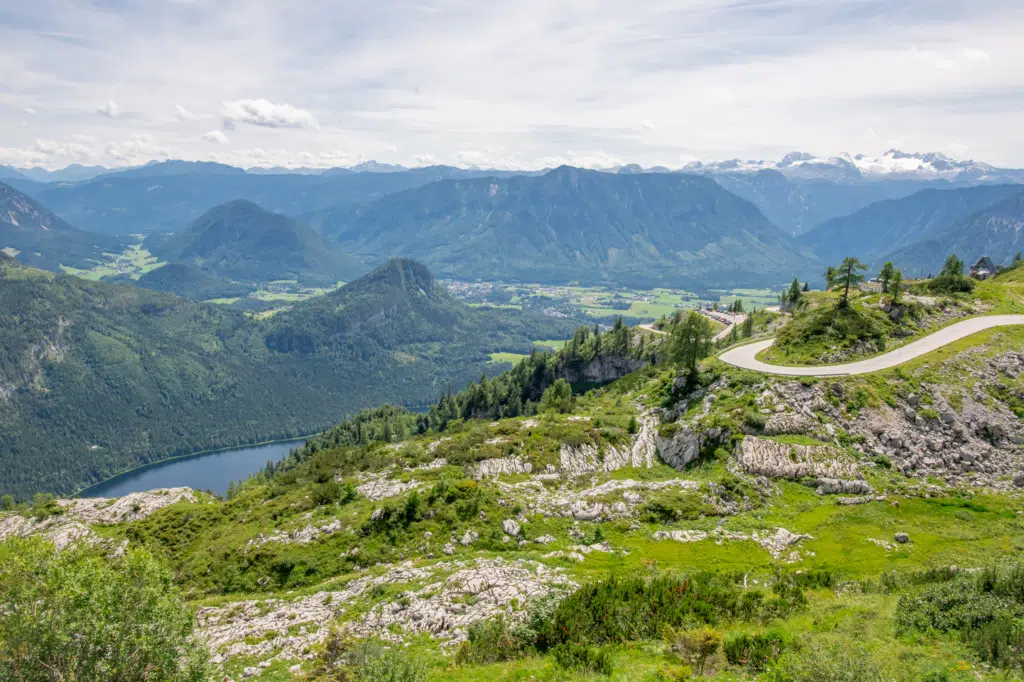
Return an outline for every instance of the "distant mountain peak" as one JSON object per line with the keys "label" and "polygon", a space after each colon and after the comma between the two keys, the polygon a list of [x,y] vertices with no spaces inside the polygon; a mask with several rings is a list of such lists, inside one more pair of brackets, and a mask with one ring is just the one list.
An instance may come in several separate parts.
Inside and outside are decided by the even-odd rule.
{"label": "distant mountain peak", "polygon": [[880,156],[854,155],[844,152],[832,157],[820,157],[809,153],[797,151],[786,154],[779,162],[750,160],[742,161],[736,159],[713,162],[691,162],[683,169],[695,172],[710,173],[752,173],[768,169],[777,170],[792,178],[846,180],[882,178],[915,179],[998,179],[999,170],[990,165],[972,160],[958,161],[940,152],[907,152],[893,147]]}

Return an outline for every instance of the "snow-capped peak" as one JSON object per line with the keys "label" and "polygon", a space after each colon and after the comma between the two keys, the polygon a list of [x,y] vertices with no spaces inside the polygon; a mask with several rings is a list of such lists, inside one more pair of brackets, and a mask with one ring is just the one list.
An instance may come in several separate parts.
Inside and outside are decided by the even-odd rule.
{"label": "snow-capped peak", "polygon": [[964,174],[980,178],[994,173],[998,170],[988,164],[972,161],[957,161],[939,152],[909,153],[896,149],[891,149],[880,156],[853,155],[844,152],[832,157],[820,157],[804,152],[796,151],[786,154],[779,162],[734,160],[702,163],[698,161],[687,164],[684,170],[707,173],[741,173],[772,169],[791,177],[812,178],[852,179],[880,177],[933,178],[954,179]]}

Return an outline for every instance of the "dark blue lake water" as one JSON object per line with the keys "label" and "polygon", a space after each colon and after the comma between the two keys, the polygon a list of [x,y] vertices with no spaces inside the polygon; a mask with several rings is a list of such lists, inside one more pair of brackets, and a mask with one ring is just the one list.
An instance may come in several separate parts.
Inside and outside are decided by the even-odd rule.
{"label": "dark blue lake water", "polygon": [[302,440],[244,447],[171,460],[125,473],[96,485],[82,492],[80,497],[116,497],[157,488],[186,487],[203,490],[211,490],[218,494],[224,494],[230,482],[243,480],[262,469],[268,460],[276,461],[288,454],[289,450],[302,444]]}

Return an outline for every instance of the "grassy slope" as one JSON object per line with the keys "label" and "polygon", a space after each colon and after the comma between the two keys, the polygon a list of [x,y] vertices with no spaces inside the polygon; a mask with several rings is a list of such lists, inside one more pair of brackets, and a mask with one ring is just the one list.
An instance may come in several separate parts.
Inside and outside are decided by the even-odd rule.
{"label": "grassy slope", "polygon": [[[293,597],[339,586],[359,574],[345,554],[358,545],[363,565],[396,561],[410,552],[417,563],[434,563],[419,556],[415,547],[428,529],[442,539],[473,526],[487,539],[507,514],[497,503],[497,495],[484,494],[479,507],[489,518],[483,525],[477,518],[421,521],[390,536],[339,533],[308,545],[270,545],[253,554],[243,549],[257,535],[340,519],[346,528],[360,524],[381,504],[360,499],[343,506],[310,507],[309,487],[299,484],[273,496],[266,484],[253,481],[232,501],[174,505],[146,521],[105,530],[113,538],[130,537],[169,559],[179,579],[202,604],[220,604],[246,598]],[[800,547],[811,552],[796,569],[834,571],[845,580],[875,580],[885,571],[949,566],[980,566],[1017,556],[1024,547],[1024,529],[1017,513],[1022,504],[1016,497],[956,492],[928,498],[905,494],[909,480],[879,469],[868,476],[875,487],[888,489],[899,508],[886,502],[843,507],[796,483],[779,482],[780,493],[749,513],[726,519],[724,529],[743,533],[780,527],[814,536]],[[445,456],[450,466],[415,476],[426,483],[465,476],[463,465],[481,459],[521,451],[538,466],[556,460],[561,442],[622,442],[634,399],[656,405],[675,373],[670,370],[648,370],[579,400],[574,414],[591,418],[590,423],[551,416],[525,431],[519,419],[457,424],[433,453],[426,451],[437,435],[417,436],[397,450],[376,443],[344,456],[369,457],[375,470],[394,460],[414,464]],[[955,679],[991,679],[956,638],[941,636],[894,637],[892,626],[898,594],[811,589],[807,608],[770,625],[797,640],[813,636],[844,637],[867,646],[893,673],[889,679],[919,679],[925,670],[942,670]],[[765,581],[780,565],[765,552],[744,542],[653,542],[651,532],[661,528],[714,529],[720,520],[710,517],[666,524],[643,521],[633,530],[628,520],[600,524],[605,539],[629,555],[591,553],[581,565],[557,559],[544,561],[563,568],[577,581],[639,571],[712,569],[745,573],[751,581]],[[985,345],[977,359],[1024,345],[1023,330],[990,330],[887,373],[844,379],[848,394],[869,407],[919,389],[921,383],[963,383],[968,369],[963,362],[946,362],[962,349]],[[452,680],[601,679],[561,672],[549,656],[483,666],[456,666],[430,639],[419,636],[410,648],[430,661],[432,678]],[[559,541],[543,547],[490,544],[458,548],[454,558],[493,557],[538,559],[542,553],[569,547],[567,519],[530,516],[529,538],[552,533]],[[616,680],[645,681],[672,660],[659,643],[639,642],[614,649]],[[709,418],[728,421],[740,403],[730,395],[760,378],[710,361],[708,368],[728,375],[732,387],[721,392]],[[700,482],[721,481],[728,475],[725,461],[712,457],[687,470],[682,476]],[[681,475],[666,466],[646,470],[622,470],[593,477],[588,484],[615,478],[666,479]],[[405,589],[418,585],[389,585],[356,608],[357,615],[380,601],[392,601]],[[891,540],[895,531],[909,532],[913,543],[888,553],[867,539]],[[277,661],[262,674],[265,681],[288,680],[291,661]],[[720,624],[727,633],[756,631],[766,627],[742,621]],[[290,566],[314,568],[313,572],[293,570],[285,577],[268,569],[285,558]],[[722,669],[715,680],[749,679],[741,669]],[[256,659],[230,661],[225,671],[235,677]],[[260,589],[255,579],[266,574],[278,576],[272,584]],[[917,670],[916,677],[897,677],[896,670]],[[581,527],[591,537],[598,524],[582,523]],[[523,481],[524,476],[507,476],[505,482]],[[498,437],[510,442],[488,443]]]}
{"label": "grassy slope", "polygon": [[[938,307],[926,307],[907,299],[908,313],[900,324],[894,323],[885,312],[878,308],[885,298],[880,294],[852,294],[850,308],[845,312],[834,309],[838,296],[835,292],[815,292],[808,297],[809,304],[806,309],[795,314],[791,323],[778,334],[776,344],[759,355],[763,361],[787,365],[810,365],[839,364],[879,355],[910,343],[963,319],[973,316],[1024,313],[1024,268],[1003,273],[992,280],[976,283],[975,290],[968,294],[937,296],[921,293],[938,301]],[[828,357],[838,352],[843,354],[842,360],[832,360]]]}

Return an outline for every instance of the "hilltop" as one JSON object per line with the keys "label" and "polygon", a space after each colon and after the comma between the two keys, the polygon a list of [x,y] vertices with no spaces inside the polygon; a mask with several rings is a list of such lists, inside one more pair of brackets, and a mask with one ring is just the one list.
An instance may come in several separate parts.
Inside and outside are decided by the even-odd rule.
{"label": "hilltop", "polygon": [[483,278],[538,282],[625,283],[648,286],[730,283],[730,287],[770,283],[815,264],[789,237],[772,224],[753,205],[729,193],[708,177],[666,174],[612,174],[562,167],[541,176],[440,181],[357,207],[315,214],[310,224],[371,263],[399,255],[420,259],[439,275],[459,279]]}
{"label": "hilltop", "polygon": [[344,414],[387,401],[421,406],[435,400],[449,386],[458,386],[500,367],[489,363],[489,354],[496,351],[529,352],[533,339],[566,338],[574,324],[518,311],[475,310],[451,300],[422,267],[405,261],[390,263],[333,294],[295,305],[263,321],[236,310],[129,286],[92,282],[30,269],[0,255],[0,490],[25,496],[38,491],[69,493],[133,466],[201,450],[306,434],[324,428]]}
{"label": "hilltop", "polygon": [[328,242],[308,227],[291,218],[264,210],[253,202],[237,200],[214,207],[198,218],[186,229],[159,239],[151,238],[147,243],[153,253],[165,260],[185,263],[223,279],[245,282],[268,282],[278,280],[297,280],[303,284],[332,286],[339,281],[350,281],[366,270],[336,244]]}

